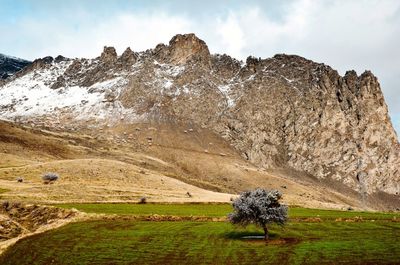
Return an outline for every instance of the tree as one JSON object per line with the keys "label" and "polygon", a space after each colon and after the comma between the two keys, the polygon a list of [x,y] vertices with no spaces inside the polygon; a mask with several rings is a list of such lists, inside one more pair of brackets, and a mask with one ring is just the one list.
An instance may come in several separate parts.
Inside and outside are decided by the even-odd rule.
{"label": "tree", "polygon": [[268,240],[268,224],[275,223],[282,225],[287,221],[288,206],[279,204],[279,200],[282,198],[282,194],[276,190],[266,190],[259,188],[254,190],[241,193],[239,197],[233,201],[234,212],[229,214],[228,218],[231,223],[246,226],[250,224],[254,224],[260,226],[264,231],[264,236],[265,240]]}

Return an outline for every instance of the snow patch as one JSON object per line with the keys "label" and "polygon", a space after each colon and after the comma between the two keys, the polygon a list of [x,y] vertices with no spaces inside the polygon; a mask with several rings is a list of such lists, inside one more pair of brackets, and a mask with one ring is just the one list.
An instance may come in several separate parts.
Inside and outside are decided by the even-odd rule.
{"label": "snow patch", "polygon": [[156,65],[160,66],[159,67],[156,71],[156,76],[160,77],[164,76],[175,77],[179,75],[185,70],[185,66],[179,66],[167,64],[161,64],[156,61],[152,62]]}
{"label": "snow patch", "polygon": [[296,80],[289,79],[282,75],[280,76],[287,81],[288,83],[292,83]]}
{"label": "snow patch", "polygon": [[235,102],[231,96],[230,97],[231,91],[231,85],[220,85],[219,87],[218,85],[218,90],[223,94],[226,99],[227,104],[229,108],[233,107],[235,104]]}
{"label": "snow patch", "polygon": [[[72,86],[55,89],[51,89],[51,85],[57,80],[58,76],[62,75],[73,61],[66,61],[58,63],[53,63],[48,68],[36,70],[16,79],[0,88],[0,118],[34,117],[44,115],[59,114],[63,112],[69,115],[73,115],[78,119],[84,120],[93,118],[98,119],[112,118],[116,115],[132,114],[130,110],[125,110],[120,102],[116,100],[128,82],[124,77],[118,77],[94,84],[90,87]],[[111,100],[104,96],[112,94]]]}
{"label": "snow patch", "polygon": [[168,89],[172,87],[171,86],[173,85],[173,82],[170,80],[166,80],[166,82],[164,84],[164,88]]}

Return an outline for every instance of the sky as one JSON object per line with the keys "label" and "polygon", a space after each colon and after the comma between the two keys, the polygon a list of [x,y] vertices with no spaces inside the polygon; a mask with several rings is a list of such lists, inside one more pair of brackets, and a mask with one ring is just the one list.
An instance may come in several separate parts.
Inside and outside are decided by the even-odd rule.
{"label": "sky", "polygon": [[400,0],[321,0],[317,1],[307,0],[248,0],[244,1],[224,0],[170,0],[70,0],[66,1],[50,0],[0,0],[0,53],[11,55],[32,60],[38,57],[63,55],[71,58],[80,57],[92,58],[99,56],[104,45],[114,46],[120,54],[128,46],[137,52],[155,47],[159,43],[167,43],[176,34],[193,32],[207,43],[211,53],[225,53],[242,60],[251,55],[258,57],[267,58],[279,53],[296,54],[318,62],[322,62],[331,66],[343,75],[347,70],[354,69],[359,75],[365,70],[370,70],[379,78],[395,129],[400,133]]}

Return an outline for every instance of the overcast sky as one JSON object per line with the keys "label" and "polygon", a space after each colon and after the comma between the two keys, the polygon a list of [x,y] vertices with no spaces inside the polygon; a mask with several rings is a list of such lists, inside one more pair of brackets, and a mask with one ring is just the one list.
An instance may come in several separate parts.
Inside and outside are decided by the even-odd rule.
{"label": "overcast sky", "polygon": [[46,0],[0,0],[0,53],[12,55],[28,59],[61,54],[68,57],[95,57],[99,55],[104,45],[114,46],[120,54],[128,45],[134,50],[139,51],[154,47],[160,42],[167,43],[174,34],[194,32],[207,43],[212,53],[225,53],[243,60],[249,55],[265,58],[270,57],[277,53],[297,54],[312,60],[325,63],[338,70],[341,75],[347,70],[354,69],[360,74],[367,69],[372,71],[379,79],[396,129],[400,131],[400,0],[392,0],[312,1],[308,0],[266,1],[201,0],[197,1],[181,0],[172,1],[158,0],[102,0],[70,0],[66,1]]}

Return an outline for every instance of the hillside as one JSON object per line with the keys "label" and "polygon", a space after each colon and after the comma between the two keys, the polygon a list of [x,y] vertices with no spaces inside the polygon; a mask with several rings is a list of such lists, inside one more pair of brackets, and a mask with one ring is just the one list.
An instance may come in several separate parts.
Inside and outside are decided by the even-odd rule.
{"label": "hillside", "polygon": [[[101,184],[94,184],[96,180],[86,180],[91,163],[102,172],[113,173],[111,183],[124,186],[124,169],[119,174],[117,168],[125,168],[130,172],[139,171],[145,162],[152,174],[167,176],[204,189],[233,193],[257,186],[279,188],[285,186],[290,201],[295,204],[307,204],[304,198],[326,205],[350,205],[362,208],[394,208],[399,205],[400,175],[397,169],[400,164],[399,146],[377,78],[369,70],[358,76],[353,70],[342,76],[329,66],[297,56],[280,54],[266,59],[250,57],[243,63],[227,55],[211,55],[205,42],[190,34],[174,36],[168,45],[160,44],[155,48],[142,52],[134,52],[128,49],[118,56],[114,48],[106,46],[100,57],[93,59],[71,59],[63,57],[39,59],[0,86],[0,117],[33,127],[49,130],[64,142],[71,137],[77,144],[63,143],[57,146],[62,154],[46,154],[50,160],[43,169],[70,172],[86,185],[111,185],[101,180]],[[30,167],[15,169],[18,174],[40,174],[39,164],[33,165],[22,162]],[[18,159],[32,159],[24,152],[15,155]],[[119,200],[116,192],[111,192],[110,199]],[[36,155],[42,156],[41,151],[27,149]],[[99,192],[89,199],[97,201]],[[78,170],[77,164],[89,166]],[[70,189],[65,186],[56,193]],[[184,195],[186,187],[178,192]],[[77,180],[65,179],[72,183]],[[99,173],[98,178],[106,176]],[[37,191],[31,186],[32,193]]]}
{"label": "hillside", "polygon": [[[288,177],[285,172],[273,170],[262,170],[243,160],[237,151],[214,133],[206,129],[182,127],[178,125],[171,126],[145,123],[77,132],[60,132],[34,129],[17,126],[7,122],[0,122],[0,155],[4,158],[0,163],[0,186],[4,192],[0,194],[2,199],[42,203],[88,202],[138,202],[141,197],[146,197],[151,202],[227,202],[240,191],[261,186],[281,190],[285,193],[284,200],[291,205],[300,205],[309,207],[345,209],[350,206],[356,209],[363,209],[357,193],[343,187],[342,194],[326,183],[322,183],[300,175]],[[57,172],[61,178],[55,184],[45,185],[40,177],[46,172]],[[380,200],[371,203],[371,208],[383,209],[389,206]],[[17,182],[18,176],[24,179],[22,183]],[[184,129],[191,130],[186,134]]]}

